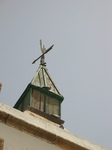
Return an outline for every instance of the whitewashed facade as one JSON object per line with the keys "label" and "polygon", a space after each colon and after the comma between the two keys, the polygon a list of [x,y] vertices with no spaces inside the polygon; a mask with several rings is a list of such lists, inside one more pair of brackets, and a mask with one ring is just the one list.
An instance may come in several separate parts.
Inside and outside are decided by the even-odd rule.
{"label": "whitewashed facade", "polygon": [[3,140],[4,138],[4,146],[3,150],[61,150],[61,148],[60,148],[55,145],[51,144],[36,137],[30,135],[26,133],[22,132],[21,131],[11,127],[3,124],[4,123],[0,123],[0,136]]}

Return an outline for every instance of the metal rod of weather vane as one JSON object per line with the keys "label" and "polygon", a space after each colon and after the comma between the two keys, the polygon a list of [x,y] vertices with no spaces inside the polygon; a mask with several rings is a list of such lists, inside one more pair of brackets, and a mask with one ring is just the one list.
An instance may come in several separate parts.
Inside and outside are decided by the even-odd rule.
{"label": "metal rod of weather vane", "polygon": [[55,45],[53,45],[47,49],[44,53],[32,62],[33,65],[39,58],[40,58],[45,54],[49,52],[53,47]]}

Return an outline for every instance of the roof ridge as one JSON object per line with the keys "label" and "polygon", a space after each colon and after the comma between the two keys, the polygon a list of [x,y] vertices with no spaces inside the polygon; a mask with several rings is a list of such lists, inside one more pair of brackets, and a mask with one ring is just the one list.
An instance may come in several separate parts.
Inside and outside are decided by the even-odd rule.
{"label": "roof ridge", "polygon": [[49,73],[47,68],[45,67],[46,66],[40,65],[36,73],[31,81],[31,84],[39,87],[45,87],[43,88],[48,87],[47,90],[51,91],[56,94],[62,96],[60,92],[56,86]]}

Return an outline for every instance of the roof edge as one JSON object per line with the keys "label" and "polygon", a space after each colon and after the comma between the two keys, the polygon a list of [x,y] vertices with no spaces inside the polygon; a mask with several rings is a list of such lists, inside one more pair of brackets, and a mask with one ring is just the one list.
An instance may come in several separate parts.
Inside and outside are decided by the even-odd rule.
{"label": "roof edge", "polygon": [[[1,103],[0,104],[0,122],[11,127],[13,127],[23,132],[27,133],[31,135],[39,138],[56,145],[62,148],[62,149],[73,150],[74,148],[80,150],[107,150],[103,148],[84,139],[79,138],[75,136],[66,131],[62,131],[64,130],[57,127],[58,132],[56,135],[55,129],[53,133],[52,131],[47,129],[42,126],[39,126],[36,122],[36,124],[31,121],[31,117],[33,119],[35,118],[33,117],[28,114],[26,114],[15,109],[5,105]],[[66,135],[66,137],[63,137],[63,135]],[[61,135],[60,133],[61,131],[62,133]],[[25,119],[26,118],[28,119]]]}
{"label": "roof edge", "polygon": [[22,100],[26,95],[31,86],[31,84],[28,84],[28,85],[18,100],[13,107],[14,108],[18,108],[18,107]]}
{"label": "roof edge", "polygon": [[31,83],[31,86],[32,88],[37,90],[50,96],[56,98],[62,102],[64,99],[65,98],[61,95],[59,95],[47,90],[38,86],[32,85]]}
{"label": "roof edge", "polygon": [[47,91],[46,89],[39,87],[36,86],[31,84],[30,82],[20,97],[16,103],[13,107],[15,108],[19,108],[18,107],[22,100],[26,95],[29,89],[31,88],[39,91],[50,96],[51,97],[53,97],[61,101],[61,104],[64,99],[65,98],[61,95],[58,95],[50,91]]}

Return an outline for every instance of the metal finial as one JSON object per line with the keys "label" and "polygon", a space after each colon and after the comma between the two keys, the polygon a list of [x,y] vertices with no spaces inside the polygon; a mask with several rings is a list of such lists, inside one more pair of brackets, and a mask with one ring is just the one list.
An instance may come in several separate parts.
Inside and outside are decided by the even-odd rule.
{"label": "metal finial", "polygon": [[[45,49],[44,44],[42,48],[42,40],[40,40],[40,46],[42,54],[44,54],[46,52],[46,47]],[[45,55],[44,55],[41,57],[40,64],[42,65],[46,65],[45,59]]]}
{"label": "metal finial", "polygon": [[42,45],[42,40],[40,40],[40,46],[42,54],[41,56],[40,56],[31,63],[33,64],[40,58],[41,58],[40,62],[42,66],[43,64],[45,66],[46,65],[45,58],[45,54],[51,50],[54,45],[53,45],[46,50],[46,49],[43,44],[43,48]]}

